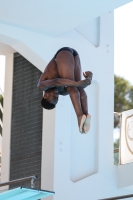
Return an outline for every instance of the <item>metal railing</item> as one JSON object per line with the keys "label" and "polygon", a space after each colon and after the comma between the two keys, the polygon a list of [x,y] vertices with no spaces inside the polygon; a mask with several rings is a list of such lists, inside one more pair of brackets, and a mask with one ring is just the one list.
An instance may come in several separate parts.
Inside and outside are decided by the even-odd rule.
{"label": "metal railing", "polygon": [[26,181],[31,180],[31,188],[35,188],[34,179],[35,181],[38,177],[36,174],[35,176],[31,176],[19,179],[13,180],[8,182],[2,183],[0,183],[0,187],[14,184]]}
{"label": "metal railing", "polygon": [[114,149],[114,153],[119,153],[119,148],[115,148],[117,149]]}
{"label": "metal railing", "polygon": [[101,199],[98,200],[113,200],[124,199],[133,197],[133,194],[129,194],[131,195],[126,195],[113,197],[109,198]]}
{"label": "metal railing", "polygon": [[119,116],[121,116],[121,113],[119,112],[114,112],[114,115]]}

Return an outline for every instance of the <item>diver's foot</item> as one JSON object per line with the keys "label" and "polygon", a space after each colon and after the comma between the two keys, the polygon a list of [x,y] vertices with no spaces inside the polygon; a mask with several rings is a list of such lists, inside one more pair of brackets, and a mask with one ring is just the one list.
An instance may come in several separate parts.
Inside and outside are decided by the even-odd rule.
{"label": "diver's foot", "polygon": [[84,123],[83,128],[84,133],[87,133],[90,129],[90,124],[91,116],[88,114],[87,113],[86,119]]}
{"label": "diver's foot", "polygon": [[86,116],[84,115],[82,115],[79,117],[78,118],[79,129],[80,133],[81,133],[85,132],[83,130],[83,126],[85,122],[86,118]]}

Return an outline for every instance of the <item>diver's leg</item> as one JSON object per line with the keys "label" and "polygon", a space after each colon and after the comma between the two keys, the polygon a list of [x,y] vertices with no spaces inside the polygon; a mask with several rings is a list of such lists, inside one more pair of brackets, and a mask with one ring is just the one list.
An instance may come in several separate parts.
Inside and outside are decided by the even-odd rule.
{"label": "diver's leg", "polygon": [[[71,52],[67,51],[60,51],[56,57],[56,61],[58,70],[58,72],[61,78],[73,80],[75,80],[74,72],[75,67],[75,63],[74,58]],[[86,117],[83,113],[81,104],[80,99],[80,95],[79,90],[75,87],[67,87],[67,90],[69,94],[74,108],[78,119],[78,123],[80,131],[81,133],[83,125],[86,118]]]}
{"label": "diver's leg", "polygon": [[[88,109],[87,96],[85,90],[82,88],[78,88],[78,89],[80,93],[80,97],[82,109],[84,114],[87,115],[88,113]],[[80,61],[79,55],[78,55],[76,56],[75,57],[75,70],[74,71],[75,81],[80,81],[81,79],[81,73],[82,73]]]}
{"label": "diver's leg", "polygon": [[[82,88],[78,88],[78,89],[80,93],[80,97],[81,105],[83,112],[86,116],[86,120],[84,126],[83,125],[83,130],[85,133],[89,131],[90,127],[90,121],[91,117],[89,113],[88,112],[88,107],[87,96],[85,90]],[[78,54],[76,57],[75,55],[75,72],[74,70],[75,77],[75,81],[80,81],[81,79],[81,72],[82,74],[80,59]]]}
{"label": "diver's leg", "polygon": [[78,120],[79,129],[82,134],[83,131],[83,125],[86,119],[86,117],[83,113],[80,100],[80,94],[77,88],[75,87],[67,87],[67,90],[69,93],[72,103],[76,113]]}

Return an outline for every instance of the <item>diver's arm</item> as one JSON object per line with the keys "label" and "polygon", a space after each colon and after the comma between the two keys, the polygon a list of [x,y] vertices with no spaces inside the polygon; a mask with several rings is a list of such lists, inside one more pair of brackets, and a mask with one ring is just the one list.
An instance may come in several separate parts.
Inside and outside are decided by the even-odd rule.
{"label": "diver's arm", "polygon": [[55,86],[60,87],[65,86],[76,87],[80,87],[84,88],[89,85],[90,85],[90,78],[88,78],[84,80],[79,81],[77,82],[72,80],[59,78],[57,78],[55,79],[42,81],[40,80],[38,84],[38,87],[41,89],[46,90],[50,88],[57,87]]}
{"label": "diver's arm", "polygon": [[73,86],[77,87],[78,86],[78,82],[67,79],[56,78],[56,79],[47,80],[43,81],[40,80],[38,84],[38,86],[39,88],[44,90],[44,91],[50,88],[56,87],[57,86],[58,87],[67,86],[71,86],[75,87]]}

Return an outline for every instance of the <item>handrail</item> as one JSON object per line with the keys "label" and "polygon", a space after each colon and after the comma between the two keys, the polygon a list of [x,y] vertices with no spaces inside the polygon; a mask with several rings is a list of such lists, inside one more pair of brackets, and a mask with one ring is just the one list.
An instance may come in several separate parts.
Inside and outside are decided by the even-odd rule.
{"label": "handrail", "polygon": [[114,112],[114,115],[119,116],[121,116],[122,113],[118,112]]}
{"label": "handrail", "polygon": [[101,200],[113,200],[122,199],[129,198],[133,197],[133,194],[129,194],[131,195],[126,195],[114,197],[102,199],[98,199]]}
{"label": "handrail", "polygon": [[119,148],[115,148],[117,149],[114,149],[114,153],[119,153]]}
{"label": "handrail", "polygon": [[37,180],[38,176],[37,175],[35,176],[31,176],[19,179],[13,180],[8,182],[0,183],[0,187],[8,185],[12,185],[13,184],[22,182],[26,181],[31,180],[31,188],[35,187],[34,186],[34,183],[33,183],[36,178]]}

